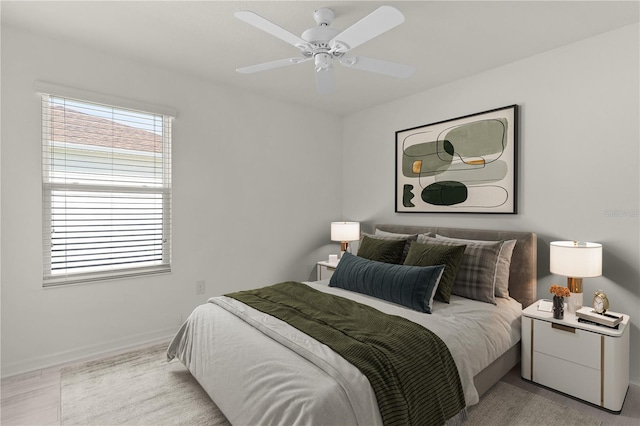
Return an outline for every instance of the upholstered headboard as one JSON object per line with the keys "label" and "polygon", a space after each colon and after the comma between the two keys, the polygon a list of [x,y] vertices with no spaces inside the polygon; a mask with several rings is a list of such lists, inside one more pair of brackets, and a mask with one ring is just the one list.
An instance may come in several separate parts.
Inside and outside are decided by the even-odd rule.
{"label": "upholstered headboard", "polygon": [[483,240],[517,240],[511,260],[509,283],[509,295],[519,301],[524,308],[536,301],[537,268],[537,237],[535,233],[514,231],[500,231],[424,226],[419,226],[384,224],[379,224],[375,228],[388,232],[412,234],[431,232],[454,238],[459,238]]}

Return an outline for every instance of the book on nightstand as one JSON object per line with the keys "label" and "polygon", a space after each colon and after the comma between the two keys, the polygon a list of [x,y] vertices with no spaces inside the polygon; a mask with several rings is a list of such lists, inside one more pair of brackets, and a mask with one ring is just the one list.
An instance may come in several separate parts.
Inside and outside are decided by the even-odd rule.
{"label": "book on nightstand", "polygon": [[592,307],[585,306],[581,308],[576,311],[576,316],[580,319],[584,319],[584,320],[609,327],[614,327],[618,325],[623,319],[623,315],[619,313],[608,311],[602,314],[595,312]]}

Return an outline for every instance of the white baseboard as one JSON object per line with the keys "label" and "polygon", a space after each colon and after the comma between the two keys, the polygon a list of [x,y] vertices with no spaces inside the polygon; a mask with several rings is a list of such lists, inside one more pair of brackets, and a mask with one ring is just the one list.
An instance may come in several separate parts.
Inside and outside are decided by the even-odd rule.
{"label": "white baseboard", "polygon": [[176,334],[178,327],[172,327],[152,332],[140,334],[126,337],[121,339],[115,339],[62,352],[29,358],[22,360],[8,363],[2,362],[1,371],[1,377],[4,378],[47,368],[59,367],[68,364],[88,360],[94,358],[98,358],[139,347],[170,340]]}

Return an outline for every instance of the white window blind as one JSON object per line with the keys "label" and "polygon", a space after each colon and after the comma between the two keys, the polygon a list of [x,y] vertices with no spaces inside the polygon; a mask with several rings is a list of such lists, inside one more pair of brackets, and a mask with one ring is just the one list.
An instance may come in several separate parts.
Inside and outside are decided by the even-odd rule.
{"label": "white window blind", "polygon": [[44,286],[91,281],[170,271],[171,249],[171,129],[172,117],[72,99],[42,94],[42,122]]}

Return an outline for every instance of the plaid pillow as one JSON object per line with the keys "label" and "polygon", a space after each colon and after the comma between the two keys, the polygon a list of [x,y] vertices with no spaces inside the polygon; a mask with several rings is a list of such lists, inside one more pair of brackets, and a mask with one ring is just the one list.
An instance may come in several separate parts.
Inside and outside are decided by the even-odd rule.
{"label": "plaid pillow", "polygon": [[[463,256],[452,290],[452,294],[484,302],[495,304],[495,289],[496,273],[499,254],[504,241],[490,242],[476,242],[470,240],[465,243],[466,247]],[[437,244],[449,246],[458,246],[462,244],[458,241],[453,241],[418,235],[417,243],[424,243]]]}
{"label": "plaid pillow", "polygon": [[[511,259],[517,240],[508,240],[503,242],[498,259],[498,263],[496,272],[495,293],[495,297],[509,298],[509,280]],[[455,242],[459,244],[467,244],[470,242],[481,244],[483,243],[490,244],[496,243],[494,241],[472,240],[447,237],[436,234],[436,238],[440,240],[447,240]]]}

